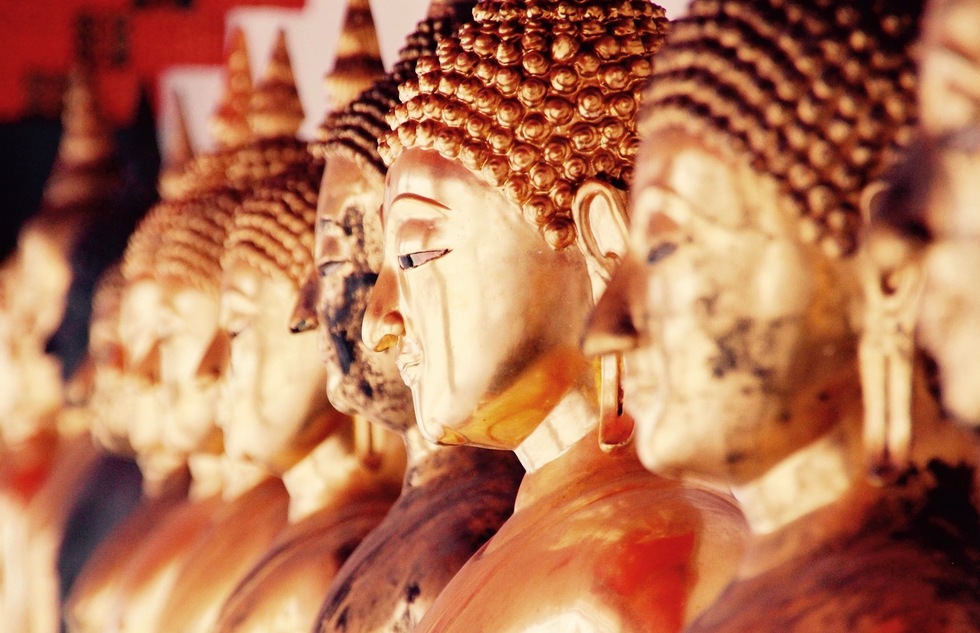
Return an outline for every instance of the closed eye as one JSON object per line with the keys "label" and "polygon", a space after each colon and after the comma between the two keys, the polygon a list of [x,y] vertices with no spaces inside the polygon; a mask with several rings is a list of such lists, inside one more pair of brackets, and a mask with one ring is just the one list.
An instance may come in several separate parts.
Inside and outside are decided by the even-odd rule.
{"label": "closed eye", "polygon": [[677,243],[666,242],[651,249],[647,256],[647,264],[654,264],[662,260],[674,252],[677,248]]}
{"label": "closed eye", "polygon": [[398,256],[399,267],[403,270],[412,269],[442,257],[451,252],[451,249],[443,249],[439,250],[434,250],[422,251]]}
{"label": "closed eye", "polygon": [[335,272],[346,262],[342,261],[328,261],[322,263],[317,266],[318,275],[322,278],[327,277],[331,275]]}

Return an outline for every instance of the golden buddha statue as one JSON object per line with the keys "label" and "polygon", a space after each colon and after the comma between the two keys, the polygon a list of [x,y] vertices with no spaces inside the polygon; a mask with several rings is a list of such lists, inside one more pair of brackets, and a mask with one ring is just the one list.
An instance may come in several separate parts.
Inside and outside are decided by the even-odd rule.
{"label": "golden buddha statue", "polygon": [[[215,155],[193,157],[182,174],[170,173],[180,190],[157,204],[140,224],[128,243],[122,266],[125,283],[120,309],[119,337],[123,355],[120,395],[129,409],[128,442],[143,473],[146,501],[129,524],[120,528],[123,542],[145,520],[153,522],[153,529],[144,534],[116,579],[92,580],[89,591],[97,590],[98,581],[116,584],[108,609],[108,624],[92,624],[94,630],[145,631],[157,628],[178,578],[185,576],[188,560],[200,557],[199,542],[206,542],[215,523],[233,513],[221,497],[224,480],[219,464],[221,443],[214,419],[218,382],[227,359],[217,341],[221,252],[232,213],[242,199],[239,191],[223,184],[232,153]],[[242,98],[238,86],[250,84],[243,40],[236,37],[228,53],[229,87],[218,115],[230,119],[216,127],[227,132],[218,141],[226,149],[239,139],[229,100]],[[257,503],[268,502],[268,508],[258,514],[280,527],[285,514],[285,491],[274,483],[257,493]],[[185,472],[192,470],[189,495]],[[85,606],[83,597],[72,602]],[[74,621],[85,622],[82,613]]]}
{"label": "golden buddha statue", "polygon": [[[710,492],[679,485],[646,472],[629,451],[599,448],[618,436],[615,398],[609,411],[599,388],[615,383],[615,363],[592,363],[578,348],[587,317],[615,258],[617,246],[606,237],[625,220],[624,197],[637,143],[635,121],[641,88],[651,73],[650,55],[662,45],[666,22],[661,9],[647,2],[538,1],[519,6],[511,2],[481,1],[457,35],[440,40],[436,54],[419,57],[415,78],[404,83],[379,149],[389,164],[383,206],[384,258],[364,319],[364,343],[377,350],[397,348],[396,362],[413,395],[417,421],[426,438],[443,443],[513,450],[527,469],[511,517],[446,586],[419,625],[418,631],[529,630],[674,631],[715,597],[733,573],[743,529],[733,502]],[[576,248],[576,240],[587,233],[599,248]]]}
{"label": "golden buddha statue", "polygon": [[980,295],[974,289],[968,271],[977,270],[978,214],[974,206],[977,195],[976,177],[980,174],[980,154],[976,141],[980,128],[977,106],[980,102],[980,48],[972,33],[980,23],[980,7],[970,1],[947,0],[930,2],[922,37],[919,92],[920,116],[919,139],[891,180],[895,194],[876,207],[870,251],[885,275],[905,272],[921,278],[920,303],[915,313],[920,341],[937,364],[944,408],[958,421],[972,428],[980,427],[980,400],[977,396],[974,377],[980,340],[974,316],[980,313]]}
{"label": "golden buddha statue", "polygon": [[[214,401],[217,379],[208,352],[218,324],[217,293],[220,247],[231,213],[238,199],[236,192],[220,191],[211,196],[209,205],[202,199],[162,201],[148,214],[129,241],[123,264],[126,286],[121,300],[119,334],[124,359],[120,397],[129,410],[128,442],[143,473],[146,503],[133,519],[136,525],[155,516],[153,528],[142,535],[118,579],[110,579],[118,585],[108,617],[110,629],[124,631],[152,630],[197,540],[207,531],[222,505],[214,472],[196,473],[192,484],[197,494],[187,499],[185,474],[192,451],[216,450],[217,431],[214,426]],[[124,530],[123,543],[132,530]]]}
{"label": "golden buddha statue", "polygon": [[[686,631],[970,631],[978,629],[977,513],[971,503],[973,448],[941,421],[920,372],[911,366],[909,330],[898,327],[902,310],[864,290],[868,260],[862,254],[862,218],[880,190],[878,182],[908,142],[915,119],[915,74],[910,52],[917,36],[921,5],[880,2],[719,2],[694,0],[688,17],[673,24],[670,42],[658,55],[641,128],[644,135],[633,190],[633,219],[629,251],[596,310],[588,346],[595,351],[626,350],[625,407],[636,418],[640,459],[655,472],[730,485],[746,514],[752,534],[736,580]],[[914,438],[906,456],[862,443],[861,431],[895,427],[904,418],[914,420]],[[865,310],[888,319],[862,319]]]}
{"label": "golden buddha statue", "polygon": [[362,343],[360,333],[368,295],[380,269],[382,253],[381,217],[374,211],[382,204],[385,168],[377,149],[377,139],[386,128],[383,115],[397,102],[397,85],[414,74],[415,61],[420,55],[434,53],[437,39],[454,33],[460,22],[470,15],[473,2],[433,2],[428,16],[409,37],[393,72],[375,83],[349,105],[328,115],[311,150],[326,163],[316,214],[317,237],[314,248],[317,278],[297,307],[297,330],[318,326],[322,353],[327,366],[327,393],[335,407],[403,435],[409,465],[400,496],[379,526],[357,547],[332,583],[319,618],[319,631],[412,631],[443,587],[510,514],[523,470],[512,454],[460,447],[442,447],[426,442],[415,424],[409,391],[399,378],[392,353],[376,355]]}
{"label": "golden buddha statue", "polygon": [[[152,496],[145,497],[137,508],[106,537],[92,555],[74,585],[64,610],[67,629],[74,633],[107,630],[115,608],[126,567],[144,543],[149,533],[172,512],[186,494],[186,479],[175,478],[167,488]],[[128,427],[133,408],[124,385],[124,350],[119,338],[120,307],[125,286],[121,268],[117,266],[109,269],[101,278],[93,300],[89,340],[89,354],[92,364],[91,391],[89,402],[92,436],[106,450],[121,453],[130,452]]]}
{"label": "golden buddha statue", "polygon": [[[363,434],[352,428],[350,419],[331,408],[323,391],[324,371],[311,340],[290,335],[288,324],[299,288],[310,267],[317,183],[323,164],[313,161],[296,135],[303,116],[295,86],[284,36],[280,34],[263,78],[251,97],[246,119],[256,139],[238,148],[227,172],[231,183],[245,198],[234,214],[222,253],[221,331],[211,349],[220,351],[230,368],[223,378],[223,395],[218,401],[218,422],[224,433],[224,466],[251,468],[263,482],[239,498],[226,472],[222,496],[228,501],[228,517],[219,517],[174,589],[162,628],[184,631],[225,630],[309,630],[333,574],[356,544],[382,519],[395,495],[404,466],[397,443],[379,437],[369,457],[354,446]],[[272,509],[280,506],[253,498],[263,490],[284,485],[288,493],[288,527],[273,534]],[[241,539],[242,523],[262,518],[255,508],[262,507],[266,517],[250,530],[247,543]],[[367,11],[366,4],[355,2],[351,11]]]}
{"label": "golden buddha statue", "polygon": [[117,177],[114,144],[110,128],[100,116],[86,73],[78,68],[71,73],[65,97],[62,136],[53,170],[45,185],[39,212],[27,222],[19,234],[16,252],[4,266],[4,355],[11,373],[3,378],[10,385],[0,413],[0,586],[0,610],[6,627],[19,631],[56,631],[58,627],[59,581],[56,566],[67,515],[97,455],[87,435],[86,416],[63,404],[62,362],[45,348],[64,318],[69,289],[75,274],[71,257],[84,232],[96,221],[108,201]]}
{"label": "golden buddha statue", "polygon": [[[318,186],[324,163],[309,156],[305,161],[293,164],[281,175],[255,183],[255,191],[236,212],[222,260],[223,272],[222,321],[231,336],[230,360],[232,369],[219,413],[225,437],[225,451],[262,466],[282,477],[290,496],[289,526],[236,587],[221,611],[218,631],[309,631],[332,578],[353,548],[378,524],[392,503],[405,465],[398,443],[370,432],[363,421],[354,421],[330,407],[323,386],[326,379],[311,332],[291,335],[289,325],[292,310],[312,265],[313,228]],[[368,3],[358,0],[349,5],[332,84],[337,87],[352,58],[362,68],[365,47],[380,63]],[[284,40],[281,35],[263,86],[278,76],[279,98],[298,105]],[[258,120],[289,109],[271,99],[254,99],[249,117],[259,129]],[[363,88],[366,80],[354,73],[347,79]],[[279,134],[296,134],[299,119],[292,128],[280,127]]]}
{"label": "golden buddha statue", "polygon": [[69,287],[73,279],[71,253],[84,232],[96,219],[107,203],[116,179],[115,145],[110,128],[101,117],[86,72],[76,68],[71,74],[65,97],[62,134],[54,167],[45,185],[39,212],[27,222],[20,232],[16,252],[5,265],[5,311],[9,326],[9,337],[4,341],[18,374],[8,378],[19,386],[10,410],[1,412],[0,436],[6,445],[12,448],[51,429],[62,402],[63,381],[60,360],[45,351],[46,345],[59,326],[64,315]]}

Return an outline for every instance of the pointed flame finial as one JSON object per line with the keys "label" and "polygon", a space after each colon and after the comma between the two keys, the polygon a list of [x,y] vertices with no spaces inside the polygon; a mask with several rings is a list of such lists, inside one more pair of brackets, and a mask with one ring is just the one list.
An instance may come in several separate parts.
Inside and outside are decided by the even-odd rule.
{"label": "pointed flame finial", "polygon": [[427,19],[433,20],[447,18],[458,18],[461,10],[467,10],[471,11],[477,0],[431,0],[427,12]]}
{"label": "pointed flame finial", "polygon": [[175,123],[164,142],[164,159],[159,182],[159,189],[162,199],[175,199],[184,193],[184,173],[186,165],[194,158],[194,152],[188,128],[187,117],[183,102],[179,94],[174,91],[173,98],[175,105]]}
{"label": "pointed flame finial", "polygon": [[324,81],[332,110],[338,110],[344,107],[363,91],[384,74],[376,31],[368,0],[350,0],[339,40],[336,59],[333,70],[326,75]]}
{"label": "pointed flame finial", "polygon": [[302,105],[298,94],[287,46],[285,33],[280,29],[269,63],[266,68],[263,79],[252,94],[249,104],[248,122],[256,137],[269,138],[280,136],[296,136],[304,117]]}
{"label": "pointed flame finial", "polygon": [[252,132],[247,119],[248,105],[252,90],[252,83],[245,36],[240,28],[236,28],[232,34],[226,54],[225,68],[227,73],[225,92],[222,99],[211,120],[211,131],[220,147],[235,147],[247,143],[252,137]]}
{"label": "pointed flame finial", "polygon": [[50,208],[61,208],[85,202],[103,195],[108,189],[114,164],[115,146],[112,131],[99,112],[88,73],[80,67],[75,67],[70,74],[65,95],[65,104],[62,117],[63,131],[55,164],[45,186],[43,197],[45,204]]}

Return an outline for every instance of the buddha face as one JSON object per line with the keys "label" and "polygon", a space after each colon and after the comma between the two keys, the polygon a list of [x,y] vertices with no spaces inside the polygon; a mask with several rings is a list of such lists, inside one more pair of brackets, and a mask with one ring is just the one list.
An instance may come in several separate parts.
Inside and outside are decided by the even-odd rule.
{"label": "buddha face", "polygon": [[10,384],[0,402],[0,434],[8,443],[15,444],[35,435],[51,422],[51,413],[61,405],[62,391],[61,365],[57,358],[44,349],[63,318],[72,272],[63,248],[58,239],[39,224],[31,223],[23,230],[19,238],[16,254],[4,271],[6,336],[3,341],[10,375]]}
{"label": "buddha face", "polygon": [[577,380],[588,373],[588,363],[577,347],[591,302],[589,279],[583,256],[573,247],[554,251],[514,205],[461,166],[430,151],[412,149],[403,153],[389,168],[383,211],[385,236],[383,265],[364,321],[365,343],[376,349],[398,344],[397,367],[413,394],[417,419],[426,437],[437,442],[512,449],[519,445]]}
{"label": "buddha face", "polygon": [[638,162],[628,253],[594,312],[586,347],[592,353],[625,350],[624,407],[636,420],[639,457],[649,469],[675,476],[688,474],[734,482],[751,479],[828,428],[831,421],[797,413],[828,394],[808,394],[809,384],[825,391],[831,376],[854,358],[856,342],[841,308],[848,289],[837,288],[822,257],[798,240],[796,215],[780,206],[781,198],[770,180],[702,148],[694,139],[663,137],[647,142]]}
{"label": "buddha face", "polygon": [[141,279],[132,282],[125,288],[121,299],[118,332],[123,364],[118,393],[106,393],[97,386],[93,398],[93,405],[105,425],[125,428],[128,442],[140,460],[141,468],[151,460],[165,456],[163,445],[164,418],[161,406],[160,361],[160,336],[159,319],[163,292],[158,282],[150,279]]}
{"label": "buddha face", "polygon": [[119,312],[92,315],[89,338],[89,348],[93,369],[93,389],[89,405],[93,412],[91,433],[97,442],[109,451],[122,452],[128,449],[128,427],[130,420],[132,400],[126,397],[124,375],[124,355],[119,332]]}
{"label": "buddha face", "polygon": [[163,285],[159,312],[160,402],[163,418],[163,439],[166,449],[177,454],[186,455],[204,449],[215,433],[215,410],[217,395],[217,385],[226,360],[219,345],[216,350],[213,345],[217,339],[219,306],[217,293],[205,291],[183,283],[171,282]]}
{"label": "buddha face", "polygon": [[369,293],[374,286],[381,266],[383,236],[379,211],[383,195],[383,183],[378,175],[369,173],[348,157],[335,153],[328,156],[318,201],[314,255],[317,272],[317,307],[318,337],[323,362],[326,366],[326,389],[331,403],[344,413],[361,415],[370,421],[383,424],[395,430],[404,430],[414,422],[410,393],[400,377],[395,362],[396,349],[390,348],[380,353],[373,353],[361,340],[361,330]]}
{"label": "buddha face", "polygon": [[[289,321],[297,292],[293,284],[285,274],[267,275],[239,258],[231,258],[232,264],[225,267],[221,300],[221,326],[230,338],[230,361],[221,385],[221,392],[218,402],[218,423],[224,434],[225,452],[233,459],[275,465],[292,451],[305,454],[323,435],[322,427],[311,428],[312,419],[329,409],[323,389],[324,370],[318,356],[312,333],[290,334]],[[319,433],[304,446],[303,436],[320,428]]]}
{"label": "buddha face", "polygon": [[977,105],[980,100],[980,78],[977,73],[980,68],[980,42],[975,35],[980,27],[980,7],[969,0],[937,0],[929,3],[927,17],[924,21],[919,80],[920,117],[925,132],[933,137],[974,127],[978,124]]}
{"label": "buddha face", "polygon": [[[919,339],[939,365],[944,407],[960,421],[980,428],[980,395],[975,378],[980,367],[980,298],[973,275],[980,271],[980,216],[977,212],[978,192],[975,176],[980,172],[980,154],[975,147],[941,150],[936,156],[935,176],[927,205],[928,223],[933,240],[924,260],[925,283],[919,319]],[[975,137],[980,130],[977,108],[980,103],[980,47],[974,35],[980,26],[980,9],[973,3],[955,0],[931,4],[922,59],[921,112],[926,134],[935,137],[963,135]]]}

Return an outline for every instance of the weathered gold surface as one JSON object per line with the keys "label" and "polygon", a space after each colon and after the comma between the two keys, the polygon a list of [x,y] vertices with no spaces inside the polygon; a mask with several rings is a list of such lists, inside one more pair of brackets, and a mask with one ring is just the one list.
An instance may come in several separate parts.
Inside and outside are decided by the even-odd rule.
{"label": "weathered gold surface", "polygon": [[[379,350],[395,347],[401,376],[412,389],[419,426],[432,441],[515,450],[528,470],[516,502],[515,513],[449,583],[418,626],[420,631],[617,630],[631,631],[674,630],[715,596],[733,572],[743,528],[732,503],[708,492],[688,489],[645,472],[631,454],[606,455],[598,446],[600,368],[578,349],[587,316],[615,262],[625,217],[623,189],[631,171],[639,90],[650,71],[649,56],[660,46],[665,25],[659,8],[644,2],[583,2],[478,3],[471,23],[440,43],[437,55],[420,58],[416,82],[404,83],[382,154],[391,159],[383,205],[384,259],[364,320],[364,341]],[[601,248],[576,248],[574,241],[586,231]]]}
{"label": "weathered gold surface", "polygon": [[[656,60],[633,192],[633,219],[628,253],[594,314],[589,347],[596,351],[625,350],[625,407],[637,418],[639,454],[649,468],[679,477],[707,478],[732,486],[753,532],[737,579],[688,631],[796,631],[973,630],[976,626],[976,512],[971,503],[973,450],[940,421],[920,373],[908,368],[904,386],[880,362],[898,360],[911,345],[907,327],[886,333],[864,330],[866,309],[901,320],[901,306],[866,302],[867,261],[862,252],[861,218],[914,124],[914,71],[911,53],[922,6],[887,3],[695,2]],[[865,414],[894,407],[914,422],[909,471],[880,489],[866,483],[861,431]]]}
{"label": "weathered gold surface", "polygon": [[260,633],[268,631],[309,631],[316,611],[337,571],[360,542],[376,527],[390,507],[389,500],[362,498],[321,510],[299,522],[289,526],[238,585],[224,606],[216,630]]}

